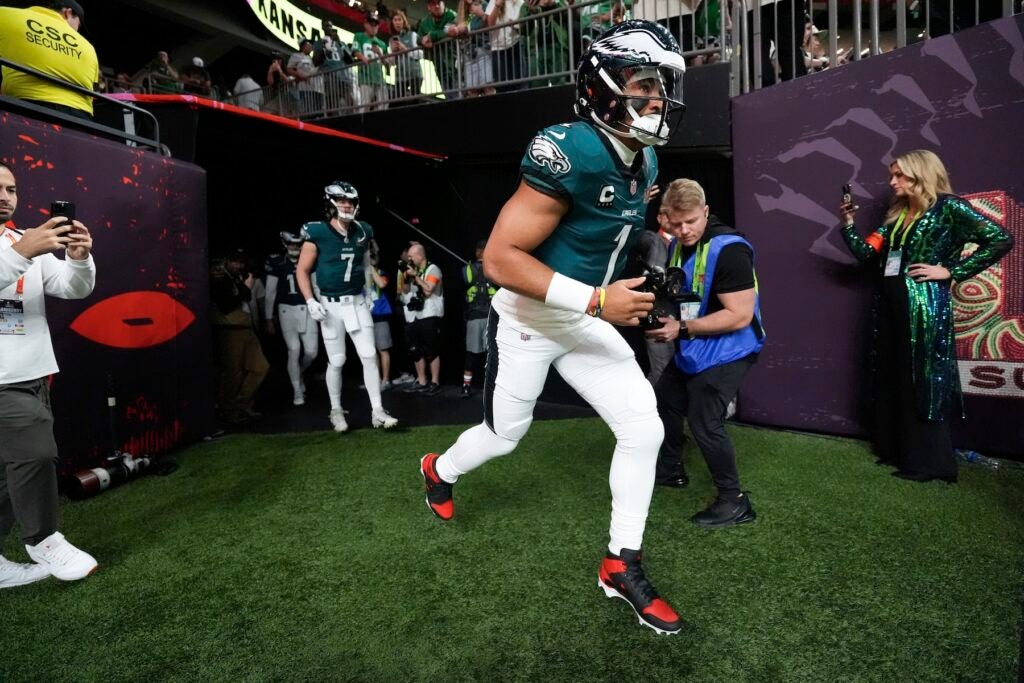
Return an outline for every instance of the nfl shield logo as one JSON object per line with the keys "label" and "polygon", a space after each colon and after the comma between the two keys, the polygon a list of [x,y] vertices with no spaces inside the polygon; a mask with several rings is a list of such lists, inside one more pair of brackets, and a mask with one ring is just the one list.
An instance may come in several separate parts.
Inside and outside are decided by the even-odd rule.
{"label": "nfl shield logo", "polygon": [[630,191],[631,195],[635,195],[638,187],[636,179],[632,179],[630,186]]}

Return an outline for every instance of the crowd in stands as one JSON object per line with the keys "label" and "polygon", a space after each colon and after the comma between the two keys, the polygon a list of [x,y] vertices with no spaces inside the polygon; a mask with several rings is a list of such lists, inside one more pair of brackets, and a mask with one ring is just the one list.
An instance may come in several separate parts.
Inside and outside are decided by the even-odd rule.
{"label": "crowd in stands", "polygon": [[[427,12],[415,25],[402,9],[390,9],[381,3],[364,15],[361,29],[346,42],[329,19],[291,54],[273,54],[265,75],[242,73],[229,87],[234,74],[211,75],[200,54],[173,61],[168,50],[158,50],[151,60],[133,72],[100,66],[96,86],[101,93],[189,94],[228,102],[248,109],[291,117],[310,118],[367,112],[443,96],[447,99],[480,96],[520,89],[559,85],[571,81],[574,55],[580,55],[598,34],[644,11],[631,0],[447,0],[426,0]],[[807,3],[800,0],[775,0],[761,6],[761,71],[758,87],[845,64],[852,55],[843,47],[830,59],[823,44],[824,33],[814,25]],[[687,12],[665,5],[670,30],[677,35],[690,68],[731,58],[735,50],[735,15],[752,22],[752,11],[737,15],[735,0],[698,0],[686,4]],[[46,100],[91,116],[92,107],[77,101],[74,96],[26,94],[25,99]],[[53,1],[53,19],[80,22],[81,4]],[[943,32],[943,17],[933,11],[930,17],[931,34]],[[11,82],[31,80],[3,70]],[[12,47],[4,49],[0,40],[0,56],[13,56]],[[88,88],[89,75],[75,80]],[[753,46],[745,51],[752,64]]]}

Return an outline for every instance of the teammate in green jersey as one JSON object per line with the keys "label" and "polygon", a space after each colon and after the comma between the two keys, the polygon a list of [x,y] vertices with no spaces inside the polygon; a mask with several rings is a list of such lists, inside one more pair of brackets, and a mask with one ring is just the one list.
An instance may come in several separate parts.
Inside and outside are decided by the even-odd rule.
{"label": "teammate in green jersey", "polygon": [[[397,424],[397,420],[386,412],[382,406],[371,308],[373,303],[362,294],[369,278],[369,251],[374,229],[367,223],[356,220],[359,198],[355,187],[346,182],[336,181],[325,187],[325,220],[303,224],[302,233],[304,240],[296,270],[298,284],[311,317],[319,322],[328,357],[327,386],[331,404],[330,420],[335,431],[343,432],[348,429],[341,403],[342,370],[346,357],[346,333],[352,339],[363,366],[364,383],[372,406],[372,426],[390,428]],[[319,297],[314,297],[311,275],[315,268]]]}
{"label": "teammate in green jersey", "polygon": [[452,487],[458,478],[492,458],[510,453],[528,430],[535,404],[551,365],[605,420],[617,438],[609,479],[612,495],[610,542],[599,572],[599,585],[609,597],[621,597],[632,606],[641,623],[661,633],[676,633],[684,626],[681,618],[646,579],[642,565],[641,544],[655,477],[655,467],[663,433],[653,390],[637,364],[633,352],[612,325],[634,326],[652,307],[653,295],[632,290],[644,279],[616,280],[638,235],[644,228],[647,193],[657,177],[657,161],[650,146],[664,144],[672,134],[673,120],[682,110],[682,78],[685,67],[676,41],[664,27],[643,20],[620,23],[593,43],[579,64],[575,110],[584,121],[548,127],[532,138],[522,162],[520,186],[501,210],[484,255],[486,277],[503,288],[491,299],[484,423],[464,432],[450,449],[440,456],[430,452],[420,461],[430,508],[441,520],[453,517]]}

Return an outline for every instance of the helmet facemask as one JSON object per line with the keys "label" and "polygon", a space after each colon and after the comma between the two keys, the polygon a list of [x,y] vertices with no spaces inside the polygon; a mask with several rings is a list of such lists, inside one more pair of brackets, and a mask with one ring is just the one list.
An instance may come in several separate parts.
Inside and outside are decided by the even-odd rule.
{"label": "helmet facemask", "polygon": [[[685,106],[674,94],[682,92],[683,72],[670,65],[642,63],[623,67],[615,73],[603,67],[598,71],[598,75],[613,95],[617,96],[617,104],[611,106],[620,110],[618,120],[603,121],[596,110],[591,115],[592,120],[600,126],[618,135],[633,138],[647,146],[659,146],[667,143],[680,123]],[[641,115],[651,102],[661,102],[661,107],[657,110]]]}

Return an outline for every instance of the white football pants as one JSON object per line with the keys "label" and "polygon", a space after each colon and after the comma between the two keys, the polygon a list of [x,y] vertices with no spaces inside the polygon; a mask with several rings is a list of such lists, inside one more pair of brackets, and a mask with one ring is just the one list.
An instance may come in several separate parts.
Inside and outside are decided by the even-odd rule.
{"label": "white football pants", "polygon": [[493,458],[510,453],[526,433],[532,421],[534,408],[551,365],[603,418],[617,438],[609,475],[612,500],[609,549],[617,555],[622,548],[640,549],[654,484],[656,463],[664,432],[653,389],[642,373],[629,346],[609,322],[591,318],[570,332],[556,332],[547,337],[516,329],[516,321],[492,308],[489,323],[489,343],[485,389],[485,422],[464,432],[453,446],[438,459],[436,467],[441,478],[453,483],[461,476]]}
{"label": "white football pants", "polygon": [[305,305],[298,306],[279,304],[277,308],[280,331],[287,349],[287,371],[296,396],[302,395],[301,373],[308,369],[317,356],[318,350],[319,327],[309,315]]}
{"label": "white football pants", "polygon": [[365,385],[373,410],[382,410],[379,375],[374,335],[374,325],[367,301],[362,295],[342,297],[342,302],[330,301],[326,296],[320,299],[327,312],[327,319],[320,322],[328,359],[327,384],[332,410],[341,408],[342,368],[346,359],[346,333],[352,339],[362,364]]}

